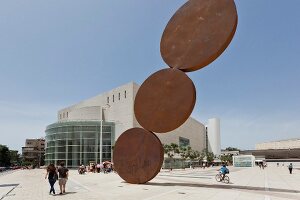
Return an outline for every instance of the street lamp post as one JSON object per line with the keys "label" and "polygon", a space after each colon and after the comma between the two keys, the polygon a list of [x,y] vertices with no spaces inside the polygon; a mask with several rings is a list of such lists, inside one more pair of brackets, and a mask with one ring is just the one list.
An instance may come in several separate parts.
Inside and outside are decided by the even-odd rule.
{"label": "street lamp post", "polygon": [[103,153],[102,149],[103,137],[102,139],[103,131],[103,119],[104,113],[102,112],[106,109],[112,107],[108,104],[104,105],[106,106],[101,106],[101,113],[100,128],[100,141],[99,146],[100,150],[99,153],[100,153],[99,157],[100,163],[104,162],[102,160],[102,151]]}
{"label": "street lamp post", "polygon": [[101,164],[102,162],[102,134],[103,130],[102,132],[103,126],[103,119],[101,119],[100,124],[100,141],[99,145],[100,151],[99,151],[100,153],[99,158]]}

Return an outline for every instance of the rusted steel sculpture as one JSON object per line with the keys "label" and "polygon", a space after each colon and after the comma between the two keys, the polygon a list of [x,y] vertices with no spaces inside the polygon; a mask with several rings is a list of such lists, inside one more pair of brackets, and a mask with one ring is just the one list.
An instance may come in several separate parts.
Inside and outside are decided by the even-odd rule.
{"label": "rusted steel sculpture", "polygon": [[161,168],[161,164],[163,161],[164,155],[161,143],[157,136],[152,133],[151,132],[141,128],[133,128],[124,132],[119,138],[114,150],[114,164],[120,177],[127,181],[129,183],[145,183],[153,178],[157,175]]}
{"label": "rusted steel sculpture", "polygon": [[191,114],[195,104],[196,98],[196,92],[195,87],[192,81],[184,72],[194,71],[203,68],[215,60],[224,51],[231,41],[236,30],[237,24],[237,12],[234,0],[189,0],[180,8],[175,13],[168,23],[163,33],[160,46],[161,54],[163,59],[170,68],[161,70],[156,72],[146,79],[139,89],[134,102],[134,110],[136,118],[139,123],[144,129],[140,128],[135,128],[127,130],[120,136],[116,142],[114,152],[114,163],[117,171],[121,178],[130,183],[138,184],[147,182],[156,176],[162,166],[163,160],[163,148],[161,142],[154,133],[165,133],[174,130],[183,124]]}
{"label": "rusted steel sculpture", "polygon": [[190,0],[182,6],[173,16],[167,25],[162,36],[160,48],[162,57],[163,59],[170,67],[179,69],[186,72],[198,70],[204,67],[212,62],[224,51],[231,41],[234,35],[237,25],[237,14],[235,5],[233,0]]}
{"label": "rusted steel sculpture", "polygon": [[174,69],[163,69],[151,75],[142,85],[139,89],[135,99],[134,109],[135,115],[140,125],[147,130],[158,133],[163,133],[171,131],[177,128],[186,121],[192,112],[196,99],[196,91],[192,81],[185,73],[180,70]]}

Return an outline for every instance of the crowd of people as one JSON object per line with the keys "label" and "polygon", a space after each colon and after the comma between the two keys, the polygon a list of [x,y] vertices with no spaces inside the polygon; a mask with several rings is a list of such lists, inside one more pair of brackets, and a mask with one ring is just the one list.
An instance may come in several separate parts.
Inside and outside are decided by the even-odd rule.
{"label": "crowd of people", "polygon": [[108,161],[104,161],[106,162],[96,164],[94,163],[90,163],[90,164],[86,166],[82,164],[82,165],[79,166],[78,171],[79,174],[85,174],[87,172],[98,173],[102,172],[105,173],[109,173],[114,171],[113,163]]}

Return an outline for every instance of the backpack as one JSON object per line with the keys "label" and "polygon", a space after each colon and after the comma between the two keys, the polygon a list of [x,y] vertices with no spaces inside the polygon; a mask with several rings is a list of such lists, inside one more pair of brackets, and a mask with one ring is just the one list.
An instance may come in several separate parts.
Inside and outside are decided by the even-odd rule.
{"label": "backpack", "polygon": [[229,169],[226,168],[226,169],[225,173],[228,174],[229,174]]}

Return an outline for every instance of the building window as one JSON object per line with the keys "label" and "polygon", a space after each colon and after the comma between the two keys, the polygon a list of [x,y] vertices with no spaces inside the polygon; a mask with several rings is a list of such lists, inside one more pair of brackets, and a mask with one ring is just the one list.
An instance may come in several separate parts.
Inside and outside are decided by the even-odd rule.
{"label": "building window", "polygon": [[107,97],[107,102],[109,105],[109,97]]}
{"label": "building window", "polygon": [[62,117],[60,113],[60,115],[60,120]]}
{"label": "building window", "polygon": [[65,113],[63,113],[63,118],[65,118]]}
{"label": "building window", "polygon": [[120,93],[118,93],[118,100],[120,100]]}
{"label": "building window", "polygon": [[180,137],[179,138],[179,146],[181,146],[185,147],[190,145],[190,140],[186,138]]}
{"label": "building window", "polygon": [[66,116],[68,119],[68,113],[67,111]]}
{"label": "building window", "polygon": [[113,96],[113,103],[114,101],[114,94]]}
{"label": "building window", "polygon": [[126,99],[126,89],[124,92],[124,96]]}

